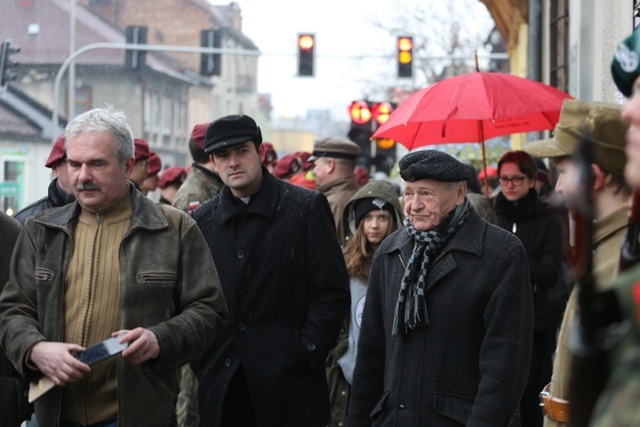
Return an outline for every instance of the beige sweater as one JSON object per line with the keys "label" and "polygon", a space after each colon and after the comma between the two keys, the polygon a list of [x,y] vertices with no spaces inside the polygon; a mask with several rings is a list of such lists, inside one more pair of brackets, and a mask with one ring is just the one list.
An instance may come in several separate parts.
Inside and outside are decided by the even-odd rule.
{"label": "beige sweater", "polygon": [[[129,226],[132,212],[129,192],[125,191],[121,196],[99,211],[90,210],[83,207],[79,216],[73,238],[73,246],[66,277],[64,341],[88,347],[110,337],[111,333],[120,329],[120,282],[119,248],[124,235]],[[118,415],[116,357],[93,366],[91,371],[81,381],[69,384],[62,389],[62,405],[61,419],[87,425],[110,419]]]}

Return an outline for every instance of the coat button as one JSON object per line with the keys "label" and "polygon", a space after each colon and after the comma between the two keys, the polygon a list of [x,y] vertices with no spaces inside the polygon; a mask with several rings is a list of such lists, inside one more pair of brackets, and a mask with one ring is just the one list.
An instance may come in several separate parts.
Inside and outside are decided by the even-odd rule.
{"label": "coat button", "polygon": [[312,352],[316,350],[316,345],[313,343],[308,343],[307,345],[307,349]]}
{"label": "coat button", "polygon": [[224,364],[226,367],[230,367],[232,363],[232,362],[230,358],[226,358],[228,359],[225,359]]}
{"label": "coat button", "polygon": [[239,259],[243,259],[245,255],[243,250],[238,250],[237,253],[237,258]]}
{"label": "coat button", "polygon": [[405,409],[405,405],[404,404],[400,404],[398,405],[399,409]]}
{"label": "coat button", "polygon": [[245,331],[246,329],[246,325],[243,323],[239,323],[238,325],[238,329],[241,331]]}

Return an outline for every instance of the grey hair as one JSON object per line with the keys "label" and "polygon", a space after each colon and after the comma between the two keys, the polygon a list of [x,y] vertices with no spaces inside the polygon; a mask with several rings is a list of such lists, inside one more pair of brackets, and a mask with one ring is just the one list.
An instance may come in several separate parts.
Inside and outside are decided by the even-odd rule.
{"label": "grey hair", "polygon": [[65,150],[68,139],[86,132],[98,132],[107,131],[112,133],[116,142],[114,154],[116,158],[121,165],[125,165],[128,159],[134,156],[134,136],[128,124],[126,115],[120,111],[116,111],[110,104],[103,108],[95,108],[79,115],[70,121],[67,125],[65,131]]}

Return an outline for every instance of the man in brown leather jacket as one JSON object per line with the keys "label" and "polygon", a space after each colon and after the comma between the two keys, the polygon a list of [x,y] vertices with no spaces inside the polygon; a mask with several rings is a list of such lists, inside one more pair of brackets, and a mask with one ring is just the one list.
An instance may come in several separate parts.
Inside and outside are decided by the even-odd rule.
{"label": "man in brown leather jacket", "polygon": [[[33,382],[44,375],[57,386],[35,401],[35,410],[38,426],[172,426],[179,367],[209,347],[228,316],[216,270],[204,239],[194,221],[187,214],[169,206],[158,205],[141,194],[128,180],[134,167],[133,135],[123,114],[108,108],[88,111],[72,120],[66,128],[66,148],[70,179],[77,199],[75,203],[43,212],[27,220],[15,248],[19,255],[12,259],[9,281],[0,296],[0,344],[18,370]],[[91,366],[80,361],[74,355],[116,334],[128,346],[121,354]]]}

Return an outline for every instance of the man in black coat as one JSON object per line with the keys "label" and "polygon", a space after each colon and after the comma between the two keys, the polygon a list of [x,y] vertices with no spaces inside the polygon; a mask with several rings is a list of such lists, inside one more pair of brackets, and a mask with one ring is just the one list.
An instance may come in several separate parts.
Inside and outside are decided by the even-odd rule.
{"label": "man in black coat", "polygon": [[520,426],[519,405],[526,385],[532,342],[533,320],[532,294],[525,250],[517,237],[486,222],[474,211],[466,197],[466,180],[471,174],[467,167],[449,155],[435,150],[422,150],[405,155],[399,162],[400,172],[405,184],[403,195],[407,217],[404,227],[388,237],[374,254],[363,315],[347,423],[348,427],[394,426],[399,427],[435,427],[460,426],[477,427]]}
{"label": "man in black coat", "polygon": [[199,385],[199,413],[201,426],[267,427],[272,426],[325,426],[330,420],[328,391],[324,363],[330,349],[335,343],[349,308],[348,277],[344,260],[337,239],[332,215],[326,198],[318,192],[295,186],[275,178],[261,164],[265,155],[260,129],[250,117],[242,115],[224,116],[211,123],[207,130],[205,149],[225,185],[220,193],[199,207],[193,214],[209,245],[221,280],[223,291],[232,319],[207,352],[192,363]]}

